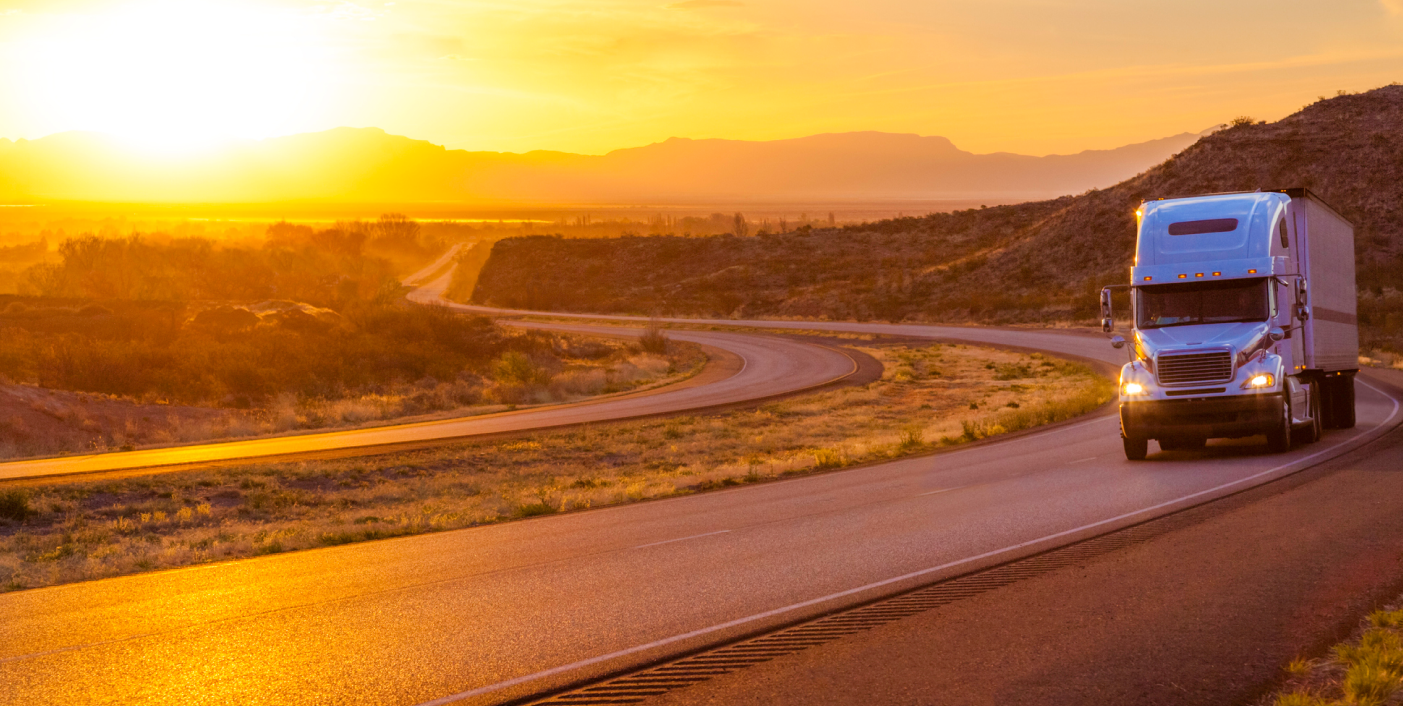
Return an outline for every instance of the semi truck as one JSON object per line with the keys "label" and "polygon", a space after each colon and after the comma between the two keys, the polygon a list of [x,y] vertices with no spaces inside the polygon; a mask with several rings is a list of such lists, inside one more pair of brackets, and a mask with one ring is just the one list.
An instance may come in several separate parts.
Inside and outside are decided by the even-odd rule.
{"label": "semi truck", "polygon": [[1138,233],[1130,284],[1105,287],[1100,294],[1103,331],[1115,334],[1112,290],[1129,288],[1132,323],[1129,340],[1113,334],[1111,344],[1130,353],[1119,378],[1119,414],[1125,456],[1132,461],[1146,459],[1151,439],[1164,451],[1199,449],[1211,438],[1239,438],[1264,435],[1270,452],[1287,452],[1294,444],[1318,441],[1324,430],[1355,426],[1354,382],[1359,356],[1353,225],[1307,188],[1147,200],[1137,209]]}

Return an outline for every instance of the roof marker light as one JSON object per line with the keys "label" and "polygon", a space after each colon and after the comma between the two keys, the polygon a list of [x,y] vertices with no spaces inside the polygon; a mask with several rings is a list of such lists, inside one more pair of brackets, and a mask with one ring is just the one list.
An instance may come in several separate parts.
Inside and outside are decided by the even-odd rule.
{"label": "roof marker light", "polygon": [[1152,281],[1152,280],[1151,276],[1146,276],[1142,279],[1144,279],[1144,281]]}
{"label": "roof marker light", "polygon": [[1257,270],[1255,269],[1249,269],[1248,272],[1249,274],[1253,274],[1257,273]]}
{"label": "roof marker light", "polygon": [[1185,274],[1180,274],[1179,273],[1178,278],[1183,279],[1187,277],[1187,275]]}
{"label": "roof marker light", "polygon": [[1221,276],[1221,272],[1217,271],[1216,271],[1211,274],[1216,277],[1218,276]]}
{"label": "roof marker light", "polygon": [[1204,276],[1204,273],[1196,273],[1195,276],[1196,277],[1200,278]]}

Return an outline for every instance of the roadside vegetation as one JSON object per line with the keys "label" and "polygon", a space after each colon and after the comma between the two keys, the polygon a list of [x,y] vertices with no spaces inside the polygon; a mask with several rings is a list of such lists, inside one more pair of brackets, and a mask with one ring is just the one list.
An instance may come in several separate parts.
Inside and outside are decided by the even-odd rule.
{"label": "roadside vegetation", "polygon": [[1114,385],[1082,365],[1048,357],[957,345],[863,347],[886,366],[881,380],[724,413],[605,424],[356,459],[257,464],[109,480],[0,487],[0,589],[13,590],[272,553],[474,526],[534,516],[692,493],[925,453],[1084,414],[1111,399]]}
{"label": "roadside vegetation", "polygon": [[0,295],[0,458],[97,451],[345,426],[426,415],[484,413],[510,406],[568,401],[673,381],[694,373],[706,362],[698,347],[677,343],[645,348],[623,342],[503,328],[486,318],[461,316],[445,309],[405,303],[398,274],[431,260],[443,243],[423,233],[416,222],[391,213],[372,223],[339,223],[325,229],[279,222],[268,228],[266,240],[257,246],[154,234],[109,238],[87,236],[63,241],[54,261],[34,264],[23,275],[27,296]]}
{"label": "roadside vegetation", "polygon": [[1329,656],[1317,660],[1296,659],[1287,666],[1287,684],[1282,690],[1262,702],[1262,706],[1380,706],[1399,703],[1403,690],[1403,608],[1395,605],[1371,614],[1352,638],[1334,647]]}

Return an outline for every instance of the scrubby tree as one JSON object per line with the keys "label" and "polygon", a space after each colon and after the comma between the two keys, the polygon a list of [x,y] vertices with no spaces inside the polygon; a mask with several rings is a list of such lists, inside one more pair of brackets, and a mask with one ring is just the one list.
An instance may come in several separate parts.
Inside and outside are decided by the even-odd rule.
{"label": "scrubby tree", "polygon": [[749,226],[745,218],[742,213],[736,213],[734,216],[734,234],[738,237],[746,237],[749,233]]}

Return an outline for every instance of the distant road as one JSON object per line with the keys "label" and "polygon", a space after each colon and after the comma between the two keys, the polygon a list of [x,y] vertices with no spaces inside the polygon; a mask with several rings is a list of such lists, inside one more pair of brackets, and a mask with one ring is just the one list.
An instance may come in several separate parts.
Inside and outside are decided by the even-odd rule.
{"label": "distant road", "polygon": [[[545,312],[466,305],[447,300],[443,296],[453,276],[452,270],[410,293],[407,298],[420,303],[445,306],[468,313],[502,317],[540,317],[614,323],[620,325],[641,326],[653,321],[664,324],[701,325],[748,328],[886,335],[935,339],[1034,349],[1113,365],[1116,370],[1126,361],[1126,351],[1111,348],[1107,336],[1080,331],[1050,329],[848,322],[703,319]],[[544,324],[520,322],[521,326],[540,326]],[[668,335],[681,335],[679,330]]]}

